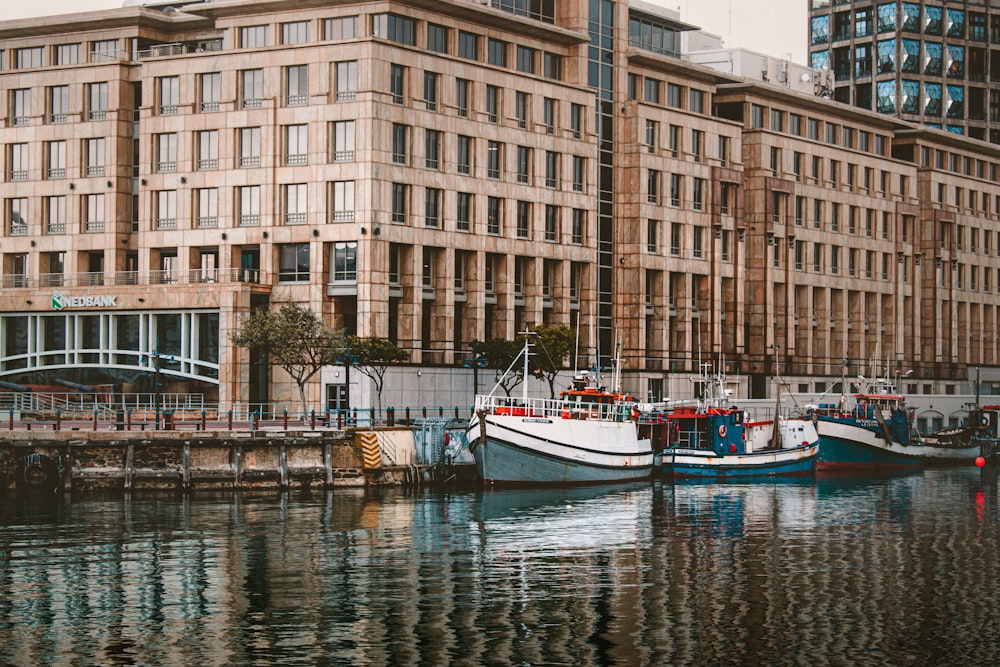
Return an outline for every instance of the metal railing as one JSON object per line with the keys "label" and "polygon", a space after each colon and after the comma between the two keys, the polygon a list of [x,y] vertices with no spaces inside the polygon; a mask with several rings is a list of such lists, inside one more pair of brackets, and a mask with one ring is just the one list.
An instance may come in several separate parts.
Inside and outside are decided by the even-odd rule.
{"label": "metal railing", "polygon": [[194,269],[184,271],[115,272],[105,273],[84,272],[80,273],[54,273],[27,275],[0,275],[0,289],[63,287],[89,287],[100,284],[111,286],[181,284],[212,282],[227,283],[261,283],[262,272],[258,270],[235,268]]}

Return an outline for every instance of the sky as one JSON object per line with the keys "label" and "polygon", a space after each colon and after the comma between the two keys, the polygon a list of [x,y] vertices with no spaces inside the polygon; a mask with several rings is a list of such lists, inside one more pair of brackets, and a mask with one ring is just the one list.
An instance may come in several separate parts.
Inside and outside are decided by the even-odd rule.
{"label": "sky", "polygon": [[[681,12],[680,19],[722,37],[727,47],[742,47],[777,57],[790,57],[794,63],[806,64],[806,36],[808,0],[646,0]],[[120,7],[123,0],[0,0],[0,20]]]}

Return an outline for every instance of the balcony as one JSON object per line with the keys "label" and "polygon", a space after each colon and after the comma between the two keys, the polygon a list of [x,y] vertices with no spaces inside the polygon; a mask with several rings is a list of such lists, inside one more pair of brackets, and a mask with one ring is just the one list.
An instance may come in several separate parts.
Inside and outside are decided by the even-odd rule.
{"label": "balcony", "polygon": [[262,271],[255,269],[225,268],[194,268],[186,271],[154,271],[142,272],[126,271],[105,273],[101,272],[22,274],[0,276],[0,289],[33,289],[57,287],[72,288],[83,288],[97,286],[130,286],[202,284],[207,282],[232,284],[241,283],[261,283]]}

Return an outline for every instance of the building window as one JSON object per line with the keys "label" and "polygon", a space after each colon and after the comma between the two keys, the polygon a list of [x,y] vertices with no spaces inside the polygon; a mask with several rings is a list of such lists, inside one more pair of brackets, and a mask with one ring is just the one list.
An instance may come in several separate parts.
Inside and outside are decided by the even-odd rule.
{"label": "building window", "polygon": [[562,80],[562,55],[546,52],[543,55],[543,76],[549,79],[556,80]]}
{"label": "building window", "polygon": [[46,234],[61,234],[65,233],[66,213],[66,196],[51,196],[46,198]]}
{"label": "building window", "polygon": [[268,45],[268,27],[264,25],[256,26],[244,26],[239,29],[240,45],[244,49],[264,47]]}
{"label": "building window", "polygon": [[546,204],[545,211],[545,240],[549,242],[554,242],[558,241],[559,235],[559,207],[555,205]]}
{"label": "building window", "polygon": [[91,194],[83,196],[84,231],[86,233],[104,232],[105,210],[104,194]]}
{"label": "building window", "polygon": [[350,120],[348,121],[337,121],[333,123],[333,144],[332,157],[334,162],[351,161],[355,160],[355,121]]}
{"label": "building window", "polygon": [[678,158],[680,147],[680,127],[676,125],[668,125],[668,148],[673,158]]}
{"label": "building window", "polygon": [[54,46],[54,65],[60,66],[65,65],[72,65],[80,63],[80,43],[63,44]]}
{"label": "building window", "polygon": [[241,96],[241,107],[247,109],[260,108],[262,103],[263,95],[263,70],[259,69],[242,70],[240,74]]}
{"label": "building window", "polygon": [[515,231],[517,238],[527,239],[530,238],[531,214],[531,203],[526,201],[518,201],[516,207],[516,227]]}
{"label": "building window", "polygon": [[289,125],[285,127],[285,165],[304,165],[308,163],[308,126],[304,124],[298,125]]}
{"label": "building window", "polygon": [[570,129],[574,139],[579,139],[582,137],[583,123],[583,108],[581,104],[572,103],[570,106]]}
{"label": "building window", "polygon": [[661,99],[662,82],[656,79],[649,77],[645,77],[644,82],[644,100],[650,103],[659,104]]}
{"label": "building window", "polygon": [[156,230],[172,230],[177,228],[177,193],[173,190],[159,191],[156,194]]}
{"label": "building window", "polygon": [[85,171],[87,177],[103,176],[105,172],[105,140],[102,136],[101,138],[93,138],[84,140],[84,149]]}
{"label": "building window", "polygon": [[221,74],[217,72],[201,74],[199,78],[200,96],[200,112],[214,112],[219,111],[221,98]]}
{"label": "building window", "polygon": [[406,69],[403,65],[393,64],[390,67],[390,92],[393,104],[403,104],[405,99],[405,79]]}
{"label": "building window", "polygon": [[661,176],[660,171],[651,169],[647,171],[647,202],[650,203],[655,204],[659,203],[660,184]]}
{"label": "building window", "polygon": [[448,28],[437,24],[427,23],[427,49],[434,52],[441,53],[448,53]]}
{"label": "building window", "polygon": [[490,196],[487,200],[487,233],[491,235],[499,235],[501,231],[502,213],[502,199]]}
{"label": "building window", "polygon": [[28,231],[27,216],[27,198],[22,197],[7,199],[8,234],[12,236],[16,236],[27,235]]}
{"label": "building window", "polygon": [[173,115],[178,113],[179,103],[179,76],[170,76],[158,78],[159,110],[160,115]]}
{"label": "building window", "polygon": [[459,117],[468,117],[469,113],[469,80],[458,78],[456,81],[456,110]]}
{"label": "building window", "polygon": [[704,189],[705,180],[701,178],[693,178],[693,208],[697,211],[702,211],[704,208]]}
{"label": "building window", "polygon": [[500,93],[499,88],[493,85],[488,84],[486,87],[486,95],[485,104],[488,122],[493,123],[499,123]]}
{"label": "building window", "polygon": [[583,192],[585,179],[585,169],[586,159],[580,156],[573,156],[573,183],[572,187],[575,192]]}
{"label": "building window", "polygon": [[671,223],[670,248],[670,254],[673,256],[679,256],[681,252],[682,244],[681,245],[682,233],[681,224],[676,222]]}
{"label": "building window", "polygon": [[517,182],[526,184],[530,182],[531,148],[524,146],[518,146],[517,151],[516,168]]}
{"label": "building window", "polygon": [[11,124],[15,126],[28,125],[30,121],[31,112],[30,97],[30,89],[15,89],[10,92],[10,102],[9,104]]}
{"label": "building window", "polygon": [[288,45],[301,44],[309,41],[309,21],[297,21],[281,24],[281,44]]}
{"label": "building window", "polygon": [[305,224],[307,221],[308,200],[307,202],[307,184],[286,184],[283,186],[284,192],[285,225],[292,225]]}
{"label": "building window", "polygon": [[410,18],[387,13],[374,15],[372,19],[372,36],[383,38],[398,43],[415,47],[415,28],[416,22]]}
{"label": "building window", "polygon": [[88,120],[102,120],[106,118],[108,109],[108,82],[98,82],[96,83],[87,84],[86,89],[87,107]]}
{"label": "building window", "polygon": [[68,121],[69,101],[69,86],[53,86],[48,88],[49,116],[49,122],[54,123],[64,123]]}
{"label": "building window", "polygon": [[701,162],[704,148],[704,132],[700,130],[692,130],[692,140],[691,153],[695,162]]}
{"label": "building window", "polygon": [[554,134],[555,124],[557,114],[557,104],[555,99],[545,97],[543,101],[543,122],[547,134]]}
{"label": "building window", "polygon": [[437,228],[441,226],[442,190],[438,188],[425,188],[425,226]]}
{"label": "building window", "polygon": [[438,74],[431,72],[424,72],[424,100],[428,111],[437,111],[438,89]]}
{"label": "building window", "polygon": [[502,67],[507,67],[507,50],[508,44],[500,39],[488,38],[488,45],[487,60],[490,65]]}
{"label": "building window", "polygon": [[336,96],[335,98],[337,102],[353,101],[356,99],[357,87],[357,61],[344,61],[336,63]]}
{"label": "building window", "polygon": [[166,133],[156,135],[156,149],[157,153],[155,165],[155,171],[159,173],[172,173],[177,171],[177,137],[176,133]]}
{"label": "building window", "polygon": [[322,24],[322,40],[331,41],[353,39],[358,36],[358,16],[347,16],[349,17],[329,18],[323,19]]}
{"label": "building window", "polygon": [[197,166],[198,170],[210,170],[217,169],[219,165],[218,163],[219,147],[218,130],[206,130],[198,132],[196,136],[198,153],[198,159]]}
{"label": "building window", "polygon": [[586,212],[582,209],[574,209],[572,217],[571,242],[575,245],[583,245],[586,228]]}
{"label": "building window", "polygon": [[682,89],[678,84],[668,83],[667,88],[667,105],[672,108],[682,108]]}
{"label": "building window", "polygon": [[261,186],[243,186],[237,188],[237,217],[239,226],[259,226],[261,221],[260,214]]}
{"label": "building window", "polygon": [[408,185],[399,183],[393,183],[391,194],[392,213],[391,214],[393,223],[401,224],[405,224],[407,215],[408,205]]}
{"label": "building window", "polygon": [[691,89],[689,92],[689,111],[696,113],[704,113],[704,105],[705,93],[699,90]]}
{"label": "building window", "polygon": [[61,179],[66,177],[66,141],[52,141],[46,143],[46,155],[47,161],[46,174],[48,179]]}
{"label": "building window", "polygon": [[657,147],[658,128],[659,124],[657,121],[648,119],[645,122],[645,141],[647,152],[654,153]]}
{"label": "building window", "polygon": [[407,164],[407,141],[408,127],[402,124],[394,123],[392,131],[392,162],[399,164]]}
{"label": "building window", "polygon": [[516,67],[517,71],[530,74],[534,74],[536,65],[536,53],[535,49],[520,45],[516,45]]}
{"label": "building window", "polygon": [[462,58],[475,61],[478,60],[478,54],[479,36],[468,32],[459,31],[458,50],[458,56]]}
{"label": "building window", "polygon": [[278,282],[308,282],[310,271],[310,247],[308,243],[292,243],[279,245],[278,270]]}
{"label": "building window", "polygon": [[552,151],[546,151],[545,163],[546,167],[545,186],[549,188],[559,188],[559,153]]}
{"label": "building window", "polygon": [[[307,105],[309,101],[308,74],[308,65],[293,65],[285,68],[285,104],[288,106],[298,106]],[[338,102],[339,100],[339,87],[338,89]]]}
{"label": "building window", "polygon": [[456,196],[456,217],[457,229],[460,231],[470,231],[472,226],[473,204],[474,199],[472,193],[460,192]]}
{"label": "building window", "polygon": [[216,228],[218,225],[218,188],[203,188],[196,190],[196,226],[199,228]]}
{"label": "building window", "polygon": [[333,273],[332,277],[334,281],[357,281],[357,249],[358,245],[357,242],[339,242],[334,244],[333,249]]}
{"label": "building window", "polygon": [[355,219],[355,181],[337,181],[332,184],[332,214],[331,218],[333,222],[340,222],[351,221]]}
{"label": "building window", "polygon": [[693,239],[692,256],[695,258],[703,258],[703,237],[704,228],[695,226],[693,229]]}
{"label": "building window", "polygon": [[487,145],[487,177],[493,179],[499,179],[501,171],[502,151],[502,145],[498,142],[490,140]]}
{"label": "building window", "polygon": [[43,66],[43,59],[44,51],[43,47],[29,47],[14,49],[14,65],[15,69],[37,68]]}
{"label": "building window", "polygon": [[250,128],[240,128],[239,133],[240,143],[239,168],[252,168],[261,166],[261,127],[252,127]]}
{"label": "building window", "polygon": [[471,174],[472,151],[473,141],[472,137],[462,135],[458,135],[456,145],[457,154],[456,161],[456,168],[458,173],[467,175]]}
{"label": "building window", "polygon": [[527,127],[528,107],[529,94],[517,90],[515,93],[515,117],[518,129],[524,129]]}
{"label": "building window", "polygon": [[682,197],[682,175],[674,173],[670,175],[670,206],[674,207],[678,207],[681,205]]}

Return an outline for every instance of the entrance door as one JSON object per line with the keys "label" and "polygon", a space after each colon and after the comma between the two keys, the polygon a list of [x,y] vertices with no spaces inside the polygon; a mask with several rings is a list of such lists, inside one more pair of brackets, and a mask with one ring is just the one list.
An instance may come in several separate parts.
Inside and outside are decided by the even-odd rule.
{"label": "entrance door", "polygon": [[339,410],[344,411],[348,411],[350,407],[349,389],[349,385],[345,384],[331,384],[327,386],[327,410],[331,413],[335,413]]}

